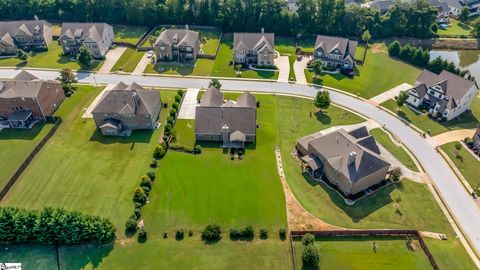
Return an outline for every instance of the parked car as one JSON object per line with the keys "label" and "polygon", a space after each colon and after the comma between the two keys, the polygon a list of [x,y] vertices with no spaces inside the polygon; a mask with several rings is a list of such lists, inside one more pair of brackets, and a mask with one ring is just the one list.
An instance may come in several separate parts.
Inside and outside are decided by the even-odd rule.
{"label": "parked car", "polygon": [[302,60],[302,56],[301,55],[297,55],[297,61],[301,61]]}
{"label": "parked car", "polygon": [[158,129],[160,127],[160,123],[158,122],[156,122],[154,126],[154,129]]}
{"label": "parked car", "polygon": [[147,53],[147,57],[150,58],[152,58],[153,54],[153,51],[151,50],[150,49]]}

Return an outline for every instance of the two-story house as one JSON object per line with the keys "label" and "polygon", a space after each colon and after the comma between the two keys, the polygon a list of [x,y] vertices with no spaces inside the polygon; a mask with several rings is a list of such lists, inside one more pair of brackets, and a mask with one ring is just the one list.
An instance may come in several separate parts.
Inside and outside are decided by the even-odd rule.
{"label": "two-story house", "polygon": [[475,133],[473,137],[473,144],[474,148],[480,149],[480,124],[477,128]]}
{"label": "two-story house", "polygon": [[274,65],[274,56],[275,52],[274,47],[274,33],[264,33],[263,28],[261,33],[234,33],[233,52],[233,60],[235,64],[240,64],[244,66],[269,66]]}
{"label": "two-story house", "polygon": [[0,80],[0,122],[12,128],[31,128],[36,122],[44,121],[53,114],[65,98],[64,92],[61,85],[58,81],[41,80],[26,71],[22,71],[11,80]]}
{"label": "two-story house", "polygon": [[114,34],[112,26],[105,23],[62,23],[61,34],[58,40],[62,47],[64,55],[70,54],[74,55],[78,53],[81,46],[85,47],[91,52],[93,57],[98,59],[104,57],[111,47],[114,40]]}
{"label": "two-story house", "polygon": [[314,60],[320,60],[324,66],[345,69],[352,69],[355,64],[354,56],[358,43],[359,42],[345,38],[334,37],[330,36],[318,35],[316,39],[315,47],[313,56]]}
{"label": "two-story house", "polygon": [[129,136],[133,130],[148,129],[154,129],[162,106],[162,104],[159,91],[153,90],[146,90],[141,86],[136,83],[128,85],[121,82],[105,93],[92,111],[92,115],[97,126],[103,135],[116,136]]}
{"label": "two-story house", "polygon": [[156,55],[157,61],[170,61],[174,60],[180,62],[196,61],[198,54],[200,50],[200,36],[199,32],[186,29],[167,29],[161,32],[154,45],[154,50]]}
{"label": "two-story house", "polygon": [[51,25],[47,22],[43,20],[30,20],[26,21],[6,21],[0,22],[0,55],[11,55],[16,54],[17,49],[31,50],[42,49],[47,49],[48,45],[52,40],[52,34]]}
{"label": "two-story house", "polygon": [[444,70],[438,75],[425,69],[419,76],[416,81],[416,86],[408,91],[409,96],[406,102],[412,106],[425,109],[435,117],[445,118],[446,120],[450,120],[460,115],[467,110],[469,110],[473,99],[477,96],[478,89],[475,82],[464,78]]}

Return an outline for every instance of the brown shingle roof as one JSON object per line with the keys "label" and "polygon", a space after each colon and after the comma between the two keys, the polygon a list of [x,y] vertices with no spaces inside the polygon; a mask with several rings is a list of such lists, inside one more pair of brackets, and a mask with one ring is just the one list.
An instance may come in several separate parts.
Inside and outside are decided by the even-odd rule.
{"label": "brown shingle roof", "polygon": [[260,51],[265,48],[273,52],[275,44],[274,39],[274,33],[234,33],[234,39],[233,46],[234,50],[258,50]]}
{"label": "brown shingle roof", "polygon": [[199,41],[199,32],[190,30],[188,29],[167,29],[163,31],[162,31],[156,41],[155,44],[156,45],[161,42],[162,42],[167,45],[178,44],[182,46],[187,46],[194,47]]}

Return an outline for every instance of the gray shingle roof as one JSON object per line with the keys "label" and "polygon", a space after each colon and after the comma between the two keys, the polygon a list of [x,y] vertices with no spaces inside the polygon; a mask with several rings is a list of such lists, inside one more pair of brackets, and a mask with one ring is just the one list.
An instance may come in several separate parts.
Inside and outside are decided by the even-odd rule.
{"label": "gray shingle roof", "polygon": [[162,31],[156,41],[155,44],[163,43],[167,45],[178,44],[181,46],[187,46],[194,47],[199,40],[199,32],[186,29],[167,29]]}
{"label": "gray shingle roof", "polygon": [[[424,69],[417,79],[417,86],[424,84],[428,87],[432,86],[437,85],[441,87],[444,94],[449,97],[453,97],[454,99],[459,100],[475,85],[475,82],[464,78],[450,72],[444,70],[438,75],[434,73]],[[420,96],[421,98],[424,96]]]}
{"label": "gray shingle roof", "polygon": [[274,39],[274,33],[234,33],[234,39],[233,46],[234,50],[239,50],[243,51],[248,50],[254,50],[261,51],[266,48],[267,50],[273,52],[275,44]]}
{"label": "gray shingle roof", "polygon": [[41,29],[43,36],[51,32],[46,29],[51,28],[50,24],[44,20],[26,20],[24,21],[4,21],[0,22],[0,39],[8,43],[9,44],[13,45],[13,41],[12,37],[19,31],[23,32],[25,35],[32,36],[35,31],[40,31]]}
{"label": "gray shingle roof", "polygon": [[353,59],[358,43],[357,41],[350,40],[346,38],[336,37],[331,36],[317,35],[315,46],[315,51],[320,49],[324,51],[329,53],[333,52],[337,49],[346,58],[349,54]]}
{"label": "gray shingle roof", "polygon": [[[380,157],[378,147],[375,141],[371,136],[360,138],[356,138],[348,133],[343,128],[336,131],[325,135],[318,134],[315,136],[310,136],[300,139],[298,143],[308,147],[306,155],[311,154],[319,156],[326,161],[336,170],[352,182],[354,182],[378,171],[390,166],[390,164]],[[355,156],[354,161],[349,165],[349,155]]]}
{"label": "gray shingle roof", "polygon": [[37,97],[41,91],[52,89],[60,87],[60,83],[56,81],[51,81],[41,80],[26,71],[22,70],[11,80],[0,80],[0,98],[9,98],[24,97],[26,98]]}
{"label": "gray shingle roof", "polygon": [[104,32],[107,27],[112,27],[105,23],[63,23],[61,29],[61,36],[65,35],[66,36],[71,39],[84,39],[89,38],[96,42],[100,42],[102,38]]}

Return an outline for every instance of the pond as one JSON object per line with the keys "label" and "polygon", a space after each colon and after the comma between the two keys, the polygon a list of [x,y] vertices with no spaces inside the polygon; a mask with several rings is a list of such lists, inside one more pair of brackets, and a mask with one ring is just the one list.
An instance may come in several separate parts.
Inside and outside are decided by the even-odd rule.
{"label": "pond", "polygon": [[455,51],[451,50],[431,50],[430,53],[430,59],[432,60],[439,56],[440,56],[444,59],[454,63],[456,65],[462,69],[468,69],[475,78],[480,79],[480,50],[459,50]]}

